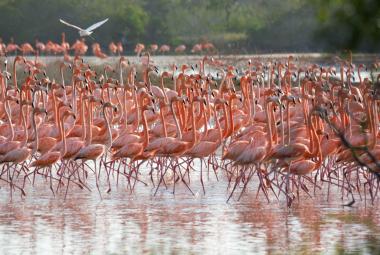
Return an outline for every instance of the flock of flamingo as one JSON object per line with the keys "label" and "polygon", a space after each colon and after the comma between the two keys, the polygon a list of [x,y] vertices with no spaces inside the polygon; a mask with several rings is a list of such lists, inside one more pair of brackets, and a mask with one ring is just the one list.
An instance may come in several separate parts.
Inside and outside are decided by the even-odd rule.
{"label": "flock of flamingo", "polygon": [[[378,98],[374,85],[380,79],[362,78],[365,65],[356,66],[350,61],[339,60],[339,66],[319,66],[315,64],[301,64],[291,56],[285,61],[249,61],[244,67],[238,69],[206,56],[194,65],[171,66],[165,70],[151,64],[149,53],[145,51],[148,60],[137,66],[122,56],[114,67],[106,65],[100,74],[78,55],[71,60],[62,60],[60,67],[61,81],[51,80],[45,70],[45,65],[36,59],[32,61],[20,56],[14,57],[12,73],[6,57],[0,75],[1,92],[0,119],[0,179],[11,192],[19,191],[24,197],[26,185],[34,185],[35,177],[41,177],[54,194],[63,189],[66,197],[70,184],[90,191],[89,176],[94,177],[100,195],[100,183],[104,182],[110,193],[112,187],[111,180],[119,185],[120,179],[124,180],[128,189],[133,190],[137,182],[147,186],[149,178],[156,192],[163,187],[175,190],[176,184],[181,184],[193,194],[191,184],[196,177],[206,194],[205,176],[213,175],[228,179],[229,200],[238,189],[243,195],[251,183],[256,183],[257,195],[262,195],[268,200],[285,198],[289,206],[303,192],[309,196],[327,184],[329,194],[332,187],[337,187],[342,197],[352,195],[374,199],[378,194],[380,166],[376,159],[380,157]],[[22,65],[26,78],[18,80],[16,71]],[[355,74],[360,81],[354,81]],[[194,178],[193,172],[200,173]]]}
{"label": "flock of flamingo", "polygon": [[[19,51],[24,56],[31,54],[48,54],[69,56],[69,51],[74,51],[74,55],[85,55],[88,50],[88,46],[83,38],[77,40],[71,45],[65,40],[65,33],[62,33],[61,43],[56,43],[50,40],[46,43],[36,40],[34,48],[29,42],[19,45],[15,43],[13,37],[8,44],[3,43],[3,41],[0,37],[0,56],[8,54],[17,54]],[[159,47],[157,44],[152,44],[146,47],[143,43],[138,43],[135,47],[134,52],[139,56],[143,51],[147,51],[151,54],[157,53],[164,54],[171,52],[171,47],[165,43]],[[204,43],[198,43],[194,45],[191,50],[191,53],[199,54],[206,53],[216,53],[216,48],[212,43],[208,42]],[[108,46],[109,52],[112,55],[122,56],[124,49],[122,42],[111,42]],[[92,45],[92,54],[97,57],[103,59],[109,57],[102,49],[99,43],[95,42]],[[174,52],[177,54],[184,54],[187,48],[186,45],[182,44],[174,48]]]}

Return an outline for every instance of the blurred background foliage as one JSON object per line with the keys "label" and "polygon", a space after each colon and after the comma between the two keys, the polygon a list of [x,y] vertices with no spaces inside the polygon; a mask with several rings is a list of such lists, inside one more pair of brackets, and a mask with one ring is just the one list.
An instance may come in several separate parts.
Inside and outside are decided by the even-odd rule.
{"label": "blurred background foliage", "polygon": [[99,20],[109,16],[109,21],[95,33],[94,38],[105,47],[112,41],[123,41],[130,53],[137,42],[175,45],[182,44],[190,45],[200,42],[213,42],[222,53],[262,53],[294,51],[299,52],[333,51],[345,49],[351,49],[355,51],[369,52],[380,51],[380,0],[374,0],[184,0],[20,0],[0,0],[0,35],[6,43],[14,36],[15,43],[32,42],[36,39],[43,41],[51,40],[60,41],[61,32],[65,32],[69,41],[73,42],[78,36],[77,32],[59,23],[58,19],[62,18],[84,28]]}

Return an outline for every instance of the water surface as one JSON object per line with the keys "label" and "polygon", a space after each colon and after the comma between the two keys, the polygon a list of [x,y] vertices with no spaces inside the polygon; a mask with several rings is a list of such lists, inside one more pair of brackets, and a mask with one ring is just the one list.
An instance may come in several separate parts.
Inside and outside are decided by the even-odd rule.
{"label": "water surface", "polygon": [[43,179],[39,178],[35,186],[27,189],[27,197],[22,200],[16,192],[11,202],[8,188],[2,188],[0,195],[0,254],[114,254],[136,253],[151,254],[227,254],[271,254],[282,254],[287,250],[292,254],[313,254],[317,253],[330,254],[342,254],[346,252],[357,254],[375,254],[380,252],[380,220],[379,201],[372,205],[363,201],[355,203],[352,209],[341,205],[350,200],[345,197],[343,202],[337,190],[328,200],[325,192],[320,192],[312,199],[304,195],[289,210],[283,198],[278,201],[272,196],[270,205],[261,194],[256,200],[256,187],[254,182],[239,202],[236,195],[228,204],[226,201],[228,194],[226,181],[222,176],[218,182],[210,173],[210,179],[206,181],[206,195],[203,195],[197,173],[193,173],[191,187],[195,195],[194,197],[184,185],[177,185],[175,195],[172,194],[172,185],[160,188],[155,197],[152,185],[147,177],[148,187],[138,183],[133,193],[128,191],[123,178],[118,186],[113,181],[111,194],[106,194],[107,185],[101,185],[102,198],[97,191],[93,180],[89,180],[92,193],[72,186],[65,201],[63,190],[54,196]]}

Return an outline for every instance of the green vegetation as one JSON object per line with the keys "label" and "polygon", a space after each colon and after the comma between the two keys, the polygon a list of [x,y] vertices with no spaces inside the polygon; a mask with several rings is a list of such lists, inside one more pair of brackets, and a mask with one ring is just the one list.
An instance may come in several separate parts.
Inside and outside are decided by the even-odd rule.
{"label": "green vegetation", "polygon": [[331,51],[342,48],[364,51],[380,50],[380,2],[376,0],[255,0],[130,0],[0,0],[0,35],[6,42],[13,36],[17,43],[38,39],[43,41],[52,40],[59,41],[61,32],[65,31],[70,42],[77,38],[77,32],[57,22],[60,17],[70,22],[85,27],[102,18],[110,17],[110,21],[95,33],[95,38],[104,46],[111,41],[120,41],[123,37],[130,52],[137,42],[176,45],[183,43],[190,46],[195,43],[209,41],[213,43],[223,52],[243,52],[302,51]]}
{"label": "green vegetation", "polygon": [[318,5],[318,19],[321,25],[319,31],[321,37],[326,38],[326,41],[335,46],[340,48],[366,50],[380,50],[380,1],[376,0],[316,0],[316,4]]}

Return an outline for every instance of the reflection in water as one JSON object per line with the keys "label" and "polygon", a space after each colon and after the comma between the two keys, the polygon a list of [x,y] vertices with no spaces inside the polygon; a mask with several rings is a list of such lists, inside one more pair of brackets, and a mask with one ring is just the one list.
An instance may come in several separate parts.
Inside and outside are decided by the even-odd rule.
{"label": "reflection in water", "polygon": [[102,200],[92,184],[93,193],[73,187],[64,202],[64,191],[55,197],[46,190],[46,184],[42,183],[27,191],[28,195],[24,200],[14,196],[12,203],[5,188],[0,195],[0,254],[19,253],[52,254],[70,253],[81,254],[85,253],[108,254],[142,253],[155,254],[222,254],[227,251],[231,254],[265,253],[282,254],[286,250],[303,254],[327,253],[332,254],[355,253],[380,253],[380,219],[379,206],[364,205],[364,202],[355,204],[354,208],[343,208],[339,196],[330,198],[328,202],[324,194],[316,195],[316,198],[301,197],[300,202],[296,202],[291,209],[287,209],[285,201],[267,203],[265,199],[260,198],[256,199],[256,190],[253,186],[240,201],[233,201],[226,203],[227,193],[225,180],[217,181],[210,177],[205,197],[196,181],[192,181],[192,188],[196,195],[192,196],[185,187],[178,185],[175,196],[163,187],[155,197],[153,187],[138,186],[132,194],[121,184],[108,195],[104,191]]}

